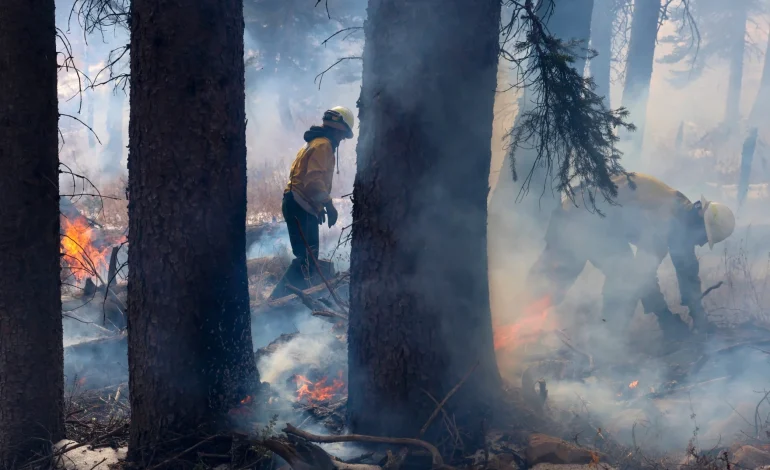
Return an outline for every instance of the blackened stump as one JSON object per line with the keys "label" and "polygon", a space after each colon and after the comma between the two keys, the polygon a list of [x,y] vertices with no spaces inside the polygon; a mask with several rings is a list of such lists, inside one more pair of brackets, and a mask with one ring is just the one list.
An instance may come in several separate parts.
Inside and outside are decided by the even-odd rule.
{"label": "blackened stump", "polygon": [[363,60],[363,81],[359,107],[361,121],[354,195],[351,264],[349,343],[349,390],[348,417],[352,433],[415,437],[435,407],[422,388],[440,400],[478,361],[480,366],[447,405],[467,432],[481,432],[481,423],[502,389],[494,354],[487,272],[487,201],[497,64],[500,3],[496,0],[467,1],[459,0],[370,0],[365,28],[366,39]]}
{"label": "blackened stump", "polygon": [[131,64],[129,141],[129,215],[128,352],[132,414],[128,459],[146,463],[152,454],[158,458],[170,436],[209,432],[225,425],[226,413],[248,395],[253,395],[258,379],[252,348],[245,250],[246,172],[243,17],[242,2],[235,0],[180,0],[172,2],[134,0],[131,5]]}

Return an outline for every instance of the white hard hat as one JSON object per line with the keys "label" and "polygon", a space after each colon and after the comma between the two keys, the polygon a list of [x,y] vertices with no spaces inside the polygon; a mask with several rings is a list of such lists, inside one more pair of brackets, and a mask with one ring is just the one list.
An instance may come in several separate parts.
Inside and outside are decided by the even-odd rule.
{"label": "white hard hat", "polygon": [[701,195],[701,206],[703,211],[704,223],[708,241],[709,248],[713,249],[714,244],[721,242],[730,236],[733,232],[736,224],[734,215],[730,208],[722,204],[708,201]]}
{"label": "white hard hat", "polygon": [[352,112],[347,108],[341,106],[337,106],[328,110],[324,113],[323,120],[324,124],[347,132],[346,138],[353,138],[353,129],[355,122],[355,118]]}

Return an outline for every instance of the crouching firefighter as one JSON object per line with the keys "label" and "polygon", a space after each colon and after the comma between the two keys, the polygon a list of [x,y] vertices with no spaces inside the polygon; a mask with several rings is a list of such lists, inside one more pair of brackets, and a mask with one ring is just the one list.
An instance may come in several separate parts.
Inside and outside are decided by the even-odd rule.
{"label": "crouching firefighter", "polygon": [[289,181],[284,192],[282,204],[282,212],[288,231],[294,259],[281,280],[271,294],[272,300],[292,293],[285,287],[288,284],[301,289],[307,288],[308,284],[307,280],[319,278],[311,256],[318,258],[319,250],[319,225],[327,221],[329,227],[334,226],[339,215],[331,200],[332,181],[336,160],[336,152],[341,141],[353,137],[354,116],[350,110],[344,107],[335,107],[323,113],[322,126],[313,126],[304,133],[305,146],[300,149],[291,167]]}
{"label": "crouching firefighter", "polygon": [[[588,261],[606,275],[603,290],[603,319],[614,333],[625,331],[640,299],[646,314],[655,313],[666,340],[676,340],[689,333],[689,328],[681,318],[670,311],[659,286],[656,270],[669,253],[676,271],[682,306],[687,306],[695,328],[703,333],[709,327],[701,301],[702,293],[695,247],[708,244],[709,248],[731,236],[735,226],[735,218],[731,210],[724,205],[703,199],[693,203],[680,192],[651,176],[637,173],[612,177],[618,191],[615,205],[597,202],[597,207],[606,217],[601,217],[565,199],[553,213],[546,235],[546,248],[530,272],[528,281],[534,294],[550,295],[553,305],[559,304]],[[637,249],[634,256],[631,244]]]}

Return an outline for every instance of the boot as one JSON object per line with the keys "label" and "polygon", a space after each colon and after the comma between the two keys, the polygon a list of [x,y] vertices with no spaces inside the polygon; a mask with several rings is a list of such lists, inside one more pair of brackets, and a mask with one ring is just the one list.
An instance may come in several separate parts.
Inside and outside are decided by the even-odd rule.
{"label": "boot", "polygon": [[661,327],[663,334],[663,339],[665,343],[679,343],[691,337],[691,332],[688,325],[683,321],[681,317],[667,309],[664,312],[657,314],[659,326]]}

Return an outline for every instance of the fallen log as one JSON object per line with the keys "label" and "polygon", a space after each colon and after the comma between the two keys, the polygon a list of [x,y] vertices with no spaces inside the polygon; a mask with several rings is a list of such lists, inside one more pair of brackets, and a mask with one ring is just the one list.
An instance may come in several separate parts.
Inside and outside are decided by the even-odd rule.
{"label": "fallen log", "polygon": [[64,348],[64,374],[69,382],[77,382],[78,386],[88,389],[101,388],[126,381],[128,377],[127,344],[127,336],[125,332],[117,335],[78,343]]}
{"label": "fallen log", "polygon": [[444,468],[449,468],[445,464],[437,448],[428,442],[419,439],[407,438],[396,438],[373,436],[353,434],[337,436],[322,436],[309,433],[298,429],[288,422],[283,430],[284,433],[297,436],[311,442],[326,443],[349,442],[363,442],[383,444],[405,445],[421,447],[431,453],[433,469]]}
{"label": "fallen log", "polygon": [[[295,294],[291,294],[271,301],[253,302],[251,304],[252,313],[255,314],[270,310],[284,307],[300,300],[300,298]],[[320,284],[301,291],[303,294],[313,298],[319,298],[327,289],[324,284]],[[341,274],[330,281],[334,285],[338,285],[341,280],[345,278],[344,274]]]}

